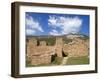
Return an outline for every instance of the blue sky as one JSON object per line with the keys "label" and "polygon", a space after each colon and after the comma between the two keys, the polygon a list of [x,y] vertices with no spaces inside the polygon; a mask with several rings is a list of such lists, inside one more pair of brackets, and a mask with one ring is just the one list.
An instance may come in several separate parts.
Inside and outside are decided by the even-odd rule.
{"label": "blue sky", "polygon": [[44,13],[40,13],[26,12],[25,17],[25,21],[26,35],[31,35],[29,36],[33,35],[37,35],[35,36],[42,35],[63,35],[72,33],[75,34],[79,33],[80,34],[84,34],[89,36],[89,21],[90,23],[89,19],[89,15],[83,15],[67,14],[58,14]]}

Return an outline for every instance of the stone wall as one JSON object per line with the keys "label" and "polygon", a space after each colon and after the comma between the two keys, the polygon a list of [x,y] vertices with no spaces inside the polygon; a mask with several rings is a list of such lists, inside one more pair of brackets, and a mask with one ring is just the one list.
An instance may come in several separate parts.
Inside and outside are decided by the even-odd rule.
{"label": "stone wall", "polygon": [[[51,63],[51,57],[55,52],[55,47],[53,46],[46,46],[46,42],[45,41],[41,41],[39,46],[35,45],[38,43],[36,43],[37,41],[35,39],[31,40],[33,39],[29,40],[29,42],[27,44],[27,56],[29,60],[30,62],[31,60],[31,64],[34,65],[47,64]],[[34,42],[35,42],[35,43],[34,44]]]}
{"label": "stone wall", "polygon": [[57,55],[57,57],[63,57],[62,54],[63,42],[62,38],[61,37],[57,37],[56,39],[55,50],[57,52],[55,52]]}
{"label": "stone wall", "polygon": [[42,54],[44,55],[40,55],[32,56],[31,63],[33,65],[48,64],[52,63],[51,62],[51,56],[46,54]]}
{"label": "stone wall", "polygon": [[57,55],[57,57],[63,57],[63,53],[69,57],[75,57],[84,56],[88,56],[89,54],[89,40],[85,41],[81,39],[77,38],[74,38],[71,43],[70,41],[68,44],[64,44],[62,39],[61,37],[57,37],[56,40],[56,42],[54,46],[47,46],[45,41],[40,41],[38,46],[37,44],[37,40],[35,38],[29,39],[28,43],[27,44],[27,56],[30,60],[32,65],[47,64],[51,63],[51,59],[52,55],[58,54]]}
{"label": "stone wall", "polygon": [[37,40],[34,38],[30,38],[28,42],[28,46],[37,46]]}
{"label": "stone wall", "polygon": [[38,45],[42,46],[46,46],[46,42],[44,41],[40,41],[40,44]]}
{"label": "stone wall", "polygon": [[[70,57],[75,57],[84,56],[88,56],[89,54],[89,49],[88,51],[89,47],[90,46],[87,46],[85,42],[83,41],[85,40],[77,39],[72,42],[68,44],[63,46],[63,52],[67,54],[69,58]],[[72,43],[72,44],[71,45],[71,43]]]}

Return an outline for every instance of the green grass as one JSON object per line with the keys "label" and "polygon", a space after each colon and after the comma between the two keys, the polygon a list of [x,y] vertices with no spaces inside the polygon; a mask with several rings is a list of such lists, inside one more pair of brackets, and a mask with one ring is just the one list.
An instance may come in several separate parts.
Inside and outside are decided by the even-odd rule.
{"label": "green grass", "polygon": [[86,56],[82,57],[72,57],[68,58],[68,60],[66,64],[69,65],[74,65],[85,64],[89,64],[89,58]]}
{"label": "green grass", "polygon": [[55,57],[55,60],[51,63],[55,65],[60,65],[63,59],[63,57]]}

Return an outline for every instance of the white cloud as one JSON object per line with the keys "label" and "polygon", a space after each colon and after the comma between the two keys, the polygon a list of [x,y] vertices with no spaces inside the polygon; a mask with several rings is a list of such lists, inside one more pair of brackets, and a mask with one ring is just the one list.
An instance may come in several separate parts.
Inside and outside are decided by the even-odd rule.
{"label": "white cloud", "polygon": [[35,30],[29,29],[27,29],[26,32],[27,35],[33,35],[35,32]]}
{"label": "white cloud", "polygon": [[54,36],[60,35],[58,31],[53,29],[51,32],[48,33],[51,35],[56,35]]}
{"label": "white cloud", "polygon": [[65,34],[74,33],[78,33],[81,27],[82,23],[82,19],[80,19],[80,18],[76,16],[77,17],[68,17],[54,16],[49,16],[48,22],[49,26],[51,26],[54,30],[58,30],[56,29],[59,28],[61,30],[59,34]]}
{"label": "white cloud", "polygon": [[[49,21],[48,19],[49,25],[53,25],[51,26],[56,25],[57,25],[57,20],[55,16],[49,16]],[[55,28],[55,27],[54,26],[54,28]]]}
{"label": "white cloud", "polygon": [[35,33],[37,31],[43,32],[43,30],[39,22],[33,19],[31,16],[27,15],[25,16],[27,16],[26,19],[26,33],[27,35],[31,35]]}

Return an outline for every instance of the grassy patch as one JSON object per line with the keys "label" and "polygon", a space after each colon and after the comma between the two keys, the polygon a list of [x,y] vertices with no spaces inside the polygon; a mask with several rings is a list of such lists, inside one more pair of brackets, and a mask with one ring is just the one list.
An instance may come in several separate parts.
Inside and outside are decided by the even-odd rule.
{"label": "grassy patch", "polygon": [[89,64],[89,58],[86,56],[82,57],[72,57],[68,58],[68,60],[66,64],[69,65],[74,65],[85,64]]}
{"label": "grassy patch", "polygon": [[55,65],[60,65],[63,59],[63,57],[56,57],[54,61],[51,63]]}

